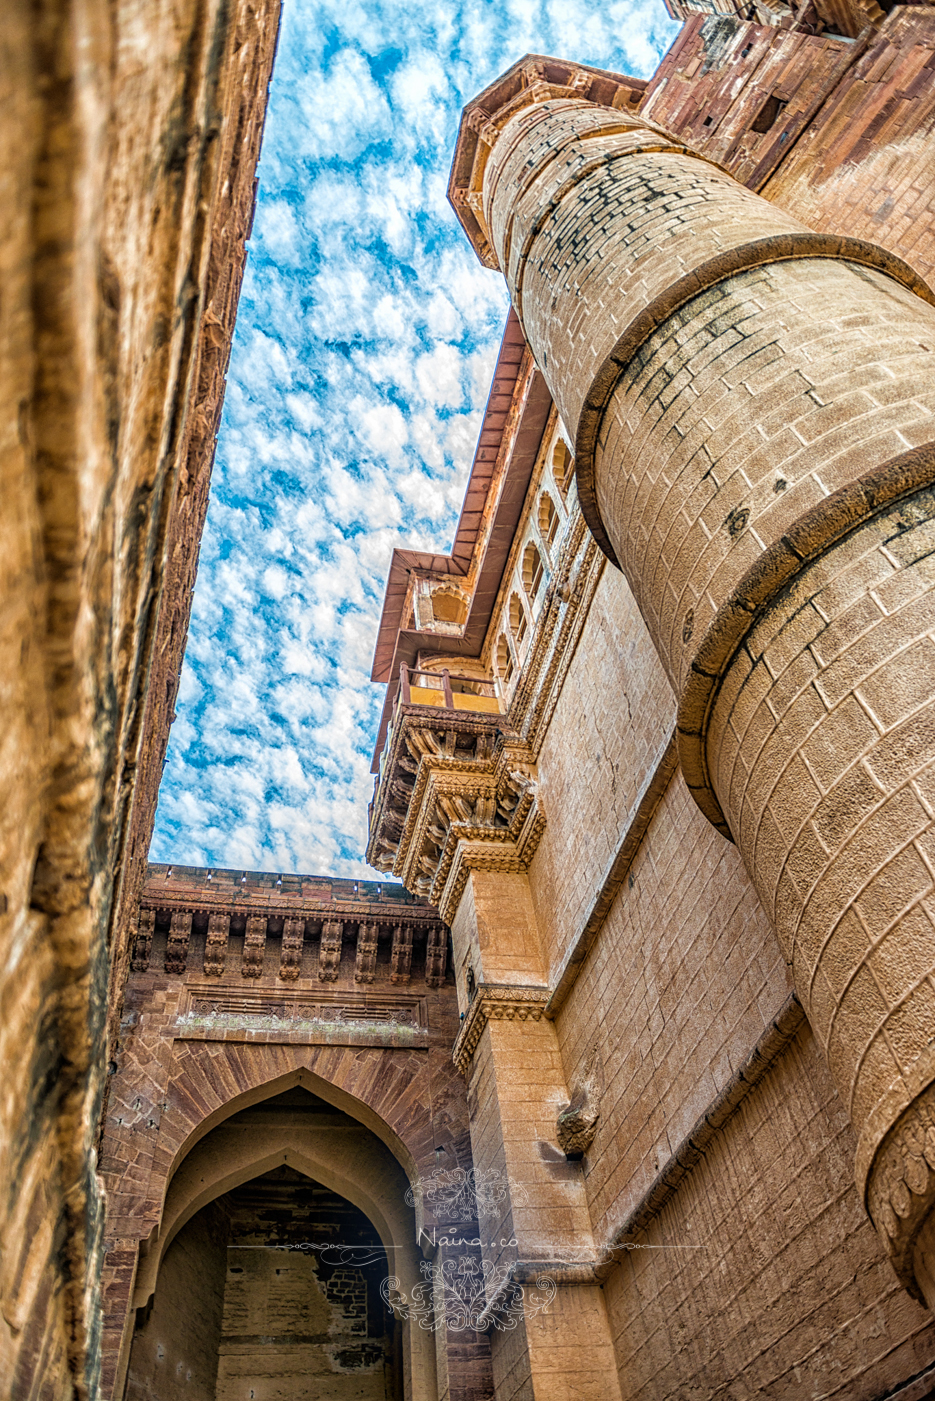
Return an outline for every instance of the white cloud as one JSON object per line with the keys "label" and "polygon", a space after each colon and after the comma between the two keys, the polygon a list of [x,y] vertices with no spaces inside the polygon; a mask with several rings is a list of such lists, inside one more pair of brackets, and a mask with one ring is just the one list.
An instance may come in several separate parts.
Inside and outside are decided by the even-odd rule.
{"label": "white cloud", "polygon": [[450,546],[507,310],[504,281],[478,264],[445,197],[461,106],[525,52],[549,53],[637,75],[648,75],[676,31],[659,0],[500,0],[469,0],[431,7],[346,0],[291,0],[285,7],[261,164],[258,208],[243,289],[186,658],[152,846],[153,860],[374,876],[363,863],[372,748],[384,695],[368,676],[392,546],[443,549]]}

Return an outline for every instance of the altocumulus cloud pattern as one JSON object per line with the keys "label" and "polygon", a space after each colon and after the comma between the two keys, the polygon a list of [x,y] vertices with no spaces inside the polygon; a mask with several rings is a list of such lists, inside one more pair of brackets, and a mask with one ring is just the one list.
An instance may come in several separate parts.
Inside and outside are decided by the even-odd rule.
{"label": "altocumulus cloud pattern", "polygon": [[396,545],[449,549],[507,308],[503,279],[478,266],[445,200],[447,175],[462,105],[525,52],[542,52],[648,77],[677,32],[659,0],[555,0],[551,3],[354,4],[352,0],[286,0],[261,164],[259,200],[235,339],[188,646],[151,853],[155,861],[374,876],[363,860],[371,755],[384,691],[368,678],[390,550]]}

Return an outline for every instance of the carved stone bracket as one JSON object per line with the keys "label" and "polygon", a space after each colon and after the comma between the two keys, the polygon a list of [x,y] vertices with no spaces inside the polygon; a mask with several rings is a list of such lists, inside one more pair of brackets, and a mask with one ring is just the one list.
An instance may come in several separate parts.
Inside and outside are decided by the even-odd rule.
{"label": "carved stone bracket", "polygon": [[209,918],[206,940],[204,960],[204,971],[206,975],[221,976],[224,970],[230,931],[230,916],[226,914],[211,914]]}
{"label": "carved stone bracket", "polygon": [[477,987],[473,1000],[463,1022],[452,1052],[453,1062],[462,1074],[467,1074],[475,1049],[488,1022],[492,1020],[505,1020],[538,1021],[542,1018],[549,995],[548,987],[508,984],[489,984],[481,983]]}
{"label": "carved stone bracket", "polygon": [[131,967],[133,971],[140,972],[148,970],[155,925],[155,909],[144,909],[139,910],[137,929],[134,945]]}
{"label": "carved stone bracket", "polygon": [[391,955],[391,967],[390,982],[396,985],[404,985],[409,983],[410,977],[413,937],[413,930],[411,924],[398,924],[393,928]]}
{"label": "carved stone bracket", "polygon": [[188,950],[193,918],[191,911],[175,911],[172,915],[165,956],[165,971],[169,973],[181,973],[186,970]]}
{"label": "carved stone bracket", "polygon": [[443,986],[446,974],[447,952],[447,932],[444,926],[438,925],[430,929],[428,937],[426,952],[425,981],[428,986],[436,988]]}
{"label": "carved stone bracket", "polygon": [[867,1208],[898,1276],[911,1295],[931,1307],[933,1302],[925,1299],[918,1281],[914,1250],[917,1238],[926,1218],[933,1209],[935,1194],[935,1084],[910,1104],[882,1144],[873,1161],[866,1185]]}
{"label": "carved stone bracket", "polygon": [[283,924],[279,978],[289,981],[299,978],[305,930],[305,919],[287,918]]}
{"label": "carved stone bracket", "polygon": [[242,959],[242,973],[244,977],[260,977],[263,969],[268,922],[266,916],[252,916],[246,920],[245,936]]}
{"label": "carved stone bracket", "polygon": [[325,921],[323,925],[320,946],[318,975],[320,980],[333,982],[338,980],[343,932],[343,923],[338,921]]}
{"label": "carved stone bracket", "polygon": [[504,717],[462,712],[456,717],[420,705],[400,708],[375,807],[367,858],[374,864],[393,871],[411,891],[436,903],[446,924],[450,924],[471,869],[524,872],[541,839],[546,820],[539,797],[531,751],[524,741],[506,728]]}
{"label": "carved stone bracket", "polygon": [[375,975],[378,941],[377,936],[377,925],[361,921],[358,930],[355,971],[355,981],[359,983],[373,983]]}

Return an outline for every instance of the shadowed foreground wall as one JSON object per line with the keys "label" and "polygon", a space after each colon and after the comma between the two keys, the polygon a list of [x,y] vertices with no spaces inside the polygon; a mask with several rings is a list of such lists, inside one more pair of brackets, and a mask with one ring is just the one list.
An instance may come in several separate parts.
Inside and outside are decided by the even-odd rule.
{"label": "shadowed foreground wall", "polygon": [[[110,942],[115,873],[121,869],[131,825],[143,860],[181,656],[229,345],[254,197],[253,181],[278,22],[278,0],[86,3],[82,0],[47,0],[36,5],[6,5],[0,15],[0,114],[5,143],[0,175],[4,219],[0,240],[0,597],[0,781],[5,796],[0,813],[0,1061],[5,1068],[0,1110],[0,1376],[15,1401],[94,1396],[98,1369],[100,1225],[94,1146],[107,1062],[105,1028],[111,963],[116,1007],[123,966],[120,936]],[[129,823],[135,783],[140,774],[137,816]]]}

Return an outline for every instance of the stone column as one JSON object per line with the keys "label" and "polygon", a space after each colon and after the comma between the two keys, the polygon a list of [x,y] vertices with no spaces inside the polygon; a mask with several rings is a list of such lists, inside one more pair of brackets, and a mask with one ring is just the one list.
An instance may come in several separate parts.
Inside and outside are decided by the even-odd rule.
{"label": "stone column", "polygon": [[[481,860],[467,878],[451,928],[459,996],[465,1015],[454,1055],[466,1077],[482,1251],[496,1281],[515,1280],[526,1292],[517,1326],[490,1332],[496,1393],[544,1398],[574,1396],[582,1401],[619,1401],[620,1392],[604,1297],[594,1269],[598,1263],[581,1169],[558,1149],[557,1118],[569,1101],[555,1025],[543,1016],[549,990],[544,981],[539,938],[526,872],[496,872]],[[552,1280],[558,1288],[546,1311],[535,1307],[543,1292],[536,1280]],[[509,1286],[501,1286],[488,1308],[509,1300]],[[469,967],[474,977],[469,1002],[465,975]]]}
{"label": "stone column", "polygon": [[525,334],[566,425],[575,433],[578,494],[595,537],[625,572],[679,699],[680,756],[686,780],[709,819],[736,842],[793,969],[797,988],[858,1134],[857,1185],[903,1283],[935,1308],[935,1287],[921,1229],[935,1201],[935,862],[935,499],[935,313],[932,295],[907,265],[873,245],[811,231],[651,124],[580,95],[592,80],[552,82],[514,71],[467,110],[453,176],[455,201],[482,257],[503,269]]}

